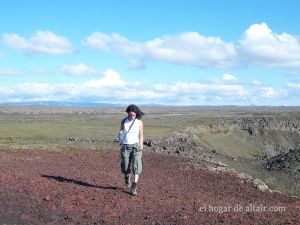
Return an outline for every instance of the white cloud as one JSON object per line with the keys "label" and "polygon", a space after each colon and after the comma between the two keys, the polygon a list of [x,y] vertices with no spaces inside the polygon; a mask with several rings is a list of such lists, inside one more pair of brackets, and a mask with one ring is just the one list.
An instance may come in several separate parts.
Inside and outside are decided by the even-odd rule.
{"label": "white cloud", "polygon": [[285,89],[281,89],[275,90],[274,87],[269,87],[265,86],[267,87],[260,87],[259,92],[260,90],[260,96],[263,98],[268,99],[272,99],[281,98],[285,97],[289,95],[289,90]]}
{"label": "white cloud", "polygon": [[224,74],[223,76],[223,80],[226,81],[236,81],[237,79],[234,75],[228,74]]}
{"label": "white cloud", "polygon": [[235,43],[223,41],[220,37],[209,36],[205,36],[196,32],[186,32],[175,35],[167,35],[159,37],[143,42],[132,41],[116,33],[110,35],[98,32],[93,33],[84,39],[83,43],[88,46],[94,48],[107,52],[112,52],[122,54],[130,57],[134,56],[139,57],[144,60],[156,60],[179,64],[186,64],[206,68],[215,68],[219,69],[258,65],[264,67],[300,67],[300,44],[299,37],[286,33],[278,34],[272,31],[266,23],[251,25],[243,34],[241,40]]}
{"label": "white cloud", "polygon": [[89,88],[93,89],[97,89],[99,90],[104,87],[123,87],[127,84],[126,83],[125,81],[121,79],[121,77],[119,73],[111,69],[107,69],[104,73],[104,75],[101,79],[95,80],[91,80],[83,84],[83,86]]}
{"label": "white cloud", "polygon": [[264,97],[271,98],[277,96],[277,94],[273,88],[274,87],[262,87],[261,89],[263,98]]}
{"label": "white cloud", "polygon": [[113,42],[111,41],[111,37],[109,35],[99,32],[94,32],[96,33],[92,33],[90,36],[86,37],[82,44],[84,44],[90,47],[98,49],[105,51],[110,51],[109,42]]}
{"label": "white cloud", "polygon": [[171,94],[179,99],[182,98],[179,96],[184,96],[189,98],[193,97],[200,98],[217,98],[215,97],[222,98],[226,98],[230,97],[238,99],[244,99],[248,97],[250,93],[246,90],[245,86],[233,84],[217,83],[204,83],[196,82],[192,83],[178,82],[173,84],[158,84],[154,85],[154,90],[155,90],[161,93],[165,92]]}
{"label": "white cloud", "polygon": [[0,69],[0,76],[11,76],[18,75],[21,73],[17,70],[15,69]]}
{"label": "white cloud", "polygon": [[93,68],[86,65],[82,63],[78,63],[77,65],[62,65],[60,69],[61,72],[72,75],[83,75],[90,74],[92,75],[97,74],[97,73],[96,69]]}
{"label": "white cloud", "polygon": [[58,35],[50,31],[37,31],[30,39],[26,39],[16,34],[4,34],[2,37],[3,42],[11,47],[19,50],[27,54],[51,54],[56,55],[65,54],[69,54],[74,52],[73,48],[71,44],[67,38]]}
{"label": "white cloud", "polygon": [[243,37],[240,42],[240,46],[242,51],[241,57],[245,58],[249,64],[262,66],[275,67],[300,67],[300,42],[298,37],[285,33],[280,34],[274,33],[265,22],[260,24],[255,24],[249,27],[244,33]]}
{"label": "white cloud", "polygon": [[300,83],[287,83],[287,87],[290,89],[291,89],[295,90],[300,91]]}
{"label": "white cloud", "polygon": [[114,52],[130,56],[139,56],[145,59],[160,60],[175,63],[190,64],[195,66],[220,68],[233,67],[236,63],[236,52],[233,44],[224,42],[218,37],[206,37],[194,32],[187,32],[172,36],[164,36],[142,43],[129,41],[128,39],[118,34],[114,33],[111,35],[103,34],[105,33],[96,32],[85,38],[83,43],[87,46],[108,52]]}
{"label": "white cloud", "polygon": [[189,64],[197,66],[206,67],[223,68],[230,67],[235,65],[236,52],[233,44],[224,42],[218,37],[206,37],[198,33],[194,32],[186,32],[178,35],[172,36],[165,36],[145,43],[147,57],[158,60],[162,60],[175,63]]}
{"label": "white cloud", "polygon": [[97,32],[93,33],[84,39],[83,43],[88,46],[94,48],[104,51],[109,52],[115,52],[127,55],[143,55],[143,48],[144,48],[143,44],[129,41],[128,39],[116,33],[109,35],[99,32]]}
{"label": "white cloud", "polygon": [[297,103],[297,106],[299,106],[300,99],[299,95],[300,97],[300,84],[299,82],[295,82],[293,83],[287,83],[286,85],[286,89],[287,89],[289,93],[288,92],[289,99],[287,100],[291,100],[296,99]]}

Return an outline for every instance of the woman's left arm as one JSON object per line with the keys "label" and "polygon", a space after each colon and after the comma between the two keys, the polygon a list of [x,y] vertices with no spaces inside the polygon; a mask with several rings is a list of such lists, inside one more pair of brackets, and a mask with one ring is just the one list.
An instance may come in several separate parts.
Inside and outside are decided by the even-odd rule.
{"label": "woman's left arm", "polygon": [[143,123],[144,122],[140,121],[140,125],[139,136],[140,145],[141,151],[143,148],[144,139],[143,134]]}

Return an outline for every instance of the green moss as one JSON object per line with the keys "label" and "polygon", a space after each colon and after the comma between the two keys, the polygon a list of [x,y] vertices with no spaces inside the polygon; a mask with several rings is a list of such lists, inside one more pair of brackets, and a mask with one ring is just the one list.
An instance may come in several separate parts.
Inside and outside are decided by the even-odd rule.
{"label": "green moss", "polygon": [[259,151],[254,152],[256,153],[252,153],[250,154],[254,159],[261,160],[265,158],[266,158],[267,154],[265,152]]}

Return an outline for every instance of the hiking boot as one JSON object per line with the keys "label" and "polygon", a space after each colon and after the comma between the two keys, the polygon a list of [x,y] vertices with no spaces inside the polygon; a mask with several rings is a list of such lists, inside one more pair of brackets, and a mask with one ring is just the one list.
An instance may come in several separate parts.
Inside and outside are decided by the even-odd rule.
{"label": "hiking boot", "polygon": [[137,183],[135,182],[133,182],[131,187],[131,191],[130,194],[134,196],[138,195],[137,194]]}
{"label": "hiking boot", "polygon": [[125,184],[127,188],[130,188],[131,187],[131,183],[130,174],[127,175],[126,174],[124,180],[125,178]]}

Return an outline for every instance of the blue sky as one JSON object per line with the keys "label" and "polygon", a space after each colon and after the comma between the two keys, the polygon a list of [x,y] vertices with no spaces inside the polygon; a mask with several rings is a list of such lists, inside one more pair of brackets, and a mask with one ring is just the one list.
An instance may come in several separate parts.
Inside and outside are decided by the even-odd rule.
{"label": "blue sky", "polygon": [[121,103],[184,105],[300,105],[300,39],[299,14],[300,2],[296,0],[253,0],[249,1],[229,0],[213,0],[209,1],[193,0],[177,1],[165,0],[97,1],[88,0],[66,1],[61,0],[43,1],[32,1],[2,0],[0,18],[0,103],[11,102],[52,101]]}

